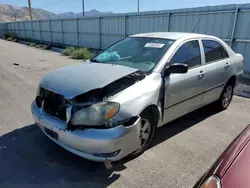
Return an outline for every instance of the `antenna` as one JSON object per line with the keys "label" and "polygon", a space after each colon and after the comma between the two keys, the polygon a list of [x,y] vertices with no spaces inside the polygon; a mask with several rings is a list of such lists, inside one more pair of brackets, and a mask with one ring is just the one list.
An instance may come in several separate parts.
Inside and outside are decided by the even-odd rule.
{"label": "antenna", "polygon": [[193,30],[192,31],[193,34],[200,21],[201,17],[200,15],[199,19],[196,24]]}

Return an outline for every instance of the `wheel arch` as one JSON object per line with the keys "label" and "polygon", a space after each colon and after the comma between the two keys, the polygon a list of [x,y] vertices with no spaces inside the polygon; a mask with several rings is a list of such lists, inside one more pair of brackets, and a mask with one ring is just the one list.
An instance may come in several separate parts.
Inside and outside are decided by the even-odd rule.
{"label": "wheel arch", "polygon": [[226,84],[227,85],[230,83],[232,83],[234,87],[236,83],[236,76],[234,75],[230,77]]}
{"label": "wheel arch", "polygon": [[145,113],[143,112],[148,112],[153,114],[153,119],[154,117],[153,121],[154,119],[154,124],[157,126],[159,122],[161,115],[161,113],[159,107],[156,105],[152,104],[148,106],[143,109],[140,114]]}

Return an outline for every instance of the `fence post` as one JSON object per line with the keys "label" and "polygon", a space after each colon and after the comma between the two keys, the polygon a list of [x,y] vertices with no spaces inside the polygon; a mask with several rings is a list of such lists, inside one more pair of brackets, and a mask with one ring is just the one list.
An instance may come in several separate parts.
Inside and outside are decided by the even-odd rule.
{"label": "fence post", "polygon": [[41,25],[40,20],[38,20],[39,28],[40,38],[40,42],[42,42],[42,36]]}
{"label": "fence post", "polygon": [[101,34],[102,36],[101,29],[101,17],[98,17],[99,25],[99,34],[98,32],[99,38],[99,50],[102,50],[102,38]]}
{"label": "fence post", "polygon": [[168,17],[167,28],[167,32],[171,31],[170,30],[170,18],[171,14],[172,13],[168,12]]}
{"label": "fence post", "polygon": [[11,25],[11,32],[13,36],[14,31],[13,26],[13,22]]}
{"label": "fence post", "polygon": [[61,45],[64,46],[63,33],[63,26],[62,23],[63,25],[62,21],[64,20],[60,19],[61,33]]}
{"label": "fence post", "polygon": [[14,37],[16,35],[16,31],[15,22],[14,25],[14,30],[13,28]]}
{"label": "fence post", "polygon": [[26,31],[24,22],[22,22],[23,24],[24,33],[25,39],[27,39],[26,35]]}
{"label": "fence post", "polygon": [[49,30],[50,40],[50,44],[52,44],[52,39],[51,26],[51,20],[48,20],[49,26]]}
{"label": "fence post", "polygon": [[14,25],[15,27],[15,35],[17,38],[17,34],[18,30],[16,28],[16,21]]}
{"label": "fence post", "polygon": [[127,36],[127,31],[126,33],[127,27],[127,23],[126,22],[127,18],[126,20],[127,16],[125,14],[124,17],[124,38],[128,37]]}
{"label": "fence post", "polygon": [[14,24],[14,28],[15,36],[17,36],[17,35],[16,22]]}
{"label": "fence post", "polygon": [[18,29],[19,37],[17,38],[22,38],[21,35],[21,33],[19,25],[20,22],[17,22]]}
{"label": "fence post", "polygon": [[230,40],[230,42],[229,46],[232,47],[232,45],[234,38],[235,28],[236,26],[238,13],[240,9],[239,10],[239,6],[236,6],[235,11],[233,23],[232,28]]}
{"label": "fence post", "polygon": [[10,31],[11,35],[13,35],[13,31],[12,24],[10,24]]}
{"label": "fence post", "polygon": [[30,21],[31,26],[32,38],[33,42],[34,40],[34,39],[33,26],[32,21]]}
{"label": "fence post", "polygon": [[8,35],[9,34],[10,36],[9,27],[9,23],[6,23],[5,28],[5,29]]}
{"label": "fence post", "polygon": [[78,34],[78,18],[75,19],[76,29],[76,46],[79,47],[79,43]]}
{"label": "fence post", "polygon": [[9,36],[10,35],[11,35],[10,23],[8,23],[7,28]]}

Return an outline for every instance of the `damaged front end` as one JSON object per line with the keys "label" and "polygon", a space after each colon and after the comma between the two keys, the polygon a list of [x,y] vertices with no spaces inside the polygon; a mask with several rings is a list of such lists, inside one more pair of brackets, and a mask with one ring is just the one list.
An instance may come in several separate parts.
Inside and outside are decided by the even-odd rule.
{"label": "damaged front end", "polygon": [[131,123],[133,124],[138,118],[137,116],[124,118],[123,120],[118,121],[114,122],[110,120],[117,115],[120,109],[120,104],[116,102],[108,101],[112,96],[122,91],[131,86],[137,82],[145,78],[147,76],[139,70],[135,72],[130,74],[112,82],[104,87],[91,90],[83,94],[77,96],[72,99],[65,99],[64,96],[48,90],[44,88],[39,88],[36,99],[36,104],[40,109],[43,105],[43,110],[50,115],[62,121],[65,121],[67,126],[65,129],[70,130],[82,129],[91,128],[96,128],[100,129],[111,128],[120,125],[127,125]]}
{"label": "damaged front end", "polygon": [[70,152],[87,159],[95,161],[104,162],[110,167],[110,161],[117,161],[138,149],[140,146],[139,134],[140,134],[140,116],[127,117],[122,120],[115,121],[111,121],[113,117],[117,116],[120,110],[120,103],[109,100],[114,95],[131,86],[145,77],[136,73],[133,73],[109,84],[102,88],[92,90],[77,96],[72,99],[65,99],[64,96],[52,91],[46,89],[42,87],[38,88],[36,100],[32,104],[31,109],[36,123],[44,133],[47,136],[53,141]]}
{"label": "damaged front end", "polygon": [[[101,162],[105,162],[116,161],[126,156],[137,149],[141,145],[138,137],[140,129],[140,117],[131,125],[127,127],[125,126],[118,126],[111,128],[100,129],[100,127],[92,128],[81,128],[80,126],[72,130],[67,129],[67,123],[56,118],[44,112],[43,107],[39,108],[36,103],[36,101],[34,101],[31,106],[31,110],[36,123],[46,136],[59,145],[65,149],[81,157],[91,160]],[[67,111],[71,108],[68,106]]]}
{"label": "damaged front end", "polygon": [[[149,76],[139,71],[135,71],[112,81],[107,84],[99,83],[95,85],[87,85],[87,80],[80,89],[73,89],[81,83],[80,79],[75,83],[71,82],[74,86],[69,86],[74,90],[71,94],[69,88],[64,88],[57,84],[59,81],[52,79],[53,85],[50,82],[48,85],[48,78],[41,84],[37,92],[37,96],[31,107],[34,119],[40,128],[48,137],[59,145],[73,153],[85,158],[96,161],[116,161],[138,150],[141,146],[141,119],[140,115],[142,110],[148,106],[154,104],[158,104],[159,96],[159,89],[161,85],[161,76],[153,72]],[[80,90],[87,92],[81,94]],[[96,85],[101,86],[96,89]]]}

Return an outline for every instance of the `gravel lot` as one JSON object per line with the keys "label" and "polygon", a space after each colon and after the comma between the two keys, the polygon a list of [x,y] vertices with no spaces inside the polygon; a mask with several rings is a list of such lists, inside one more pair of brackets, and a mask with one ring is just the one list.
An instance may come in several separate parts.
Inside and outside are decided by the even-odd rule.
{"label": "gravel lot", "polygon": [[[11,187],[27,187],[34,188],[43,187],[47,188],[51,187],[73,187],[77,188],[94,187],[179,187],[192,187],[203,173],[208,169],[220,154],[235,137],[250,123],[250,100],[245,98],[235,96],[228,110],[218,113],[214,112],[211,107],[202,108],[157,130],[152,147],[142,155],[134,160],[128,161],[123,160],[114,164],[114,168],[110,170],[106,170],[103,163],[96,163],[85,160],[70,153],[61,148],[46,138],[33,122],[30,110],[30,105],[35,96],[37,86],[42,76],[46,73],[63,66],[81,62],[80,61],[72,60],[57,53],[38,49],[15,43],[0,40],[0,150],[0,188]],[[13,65],[18,62],[19,66]]]}

